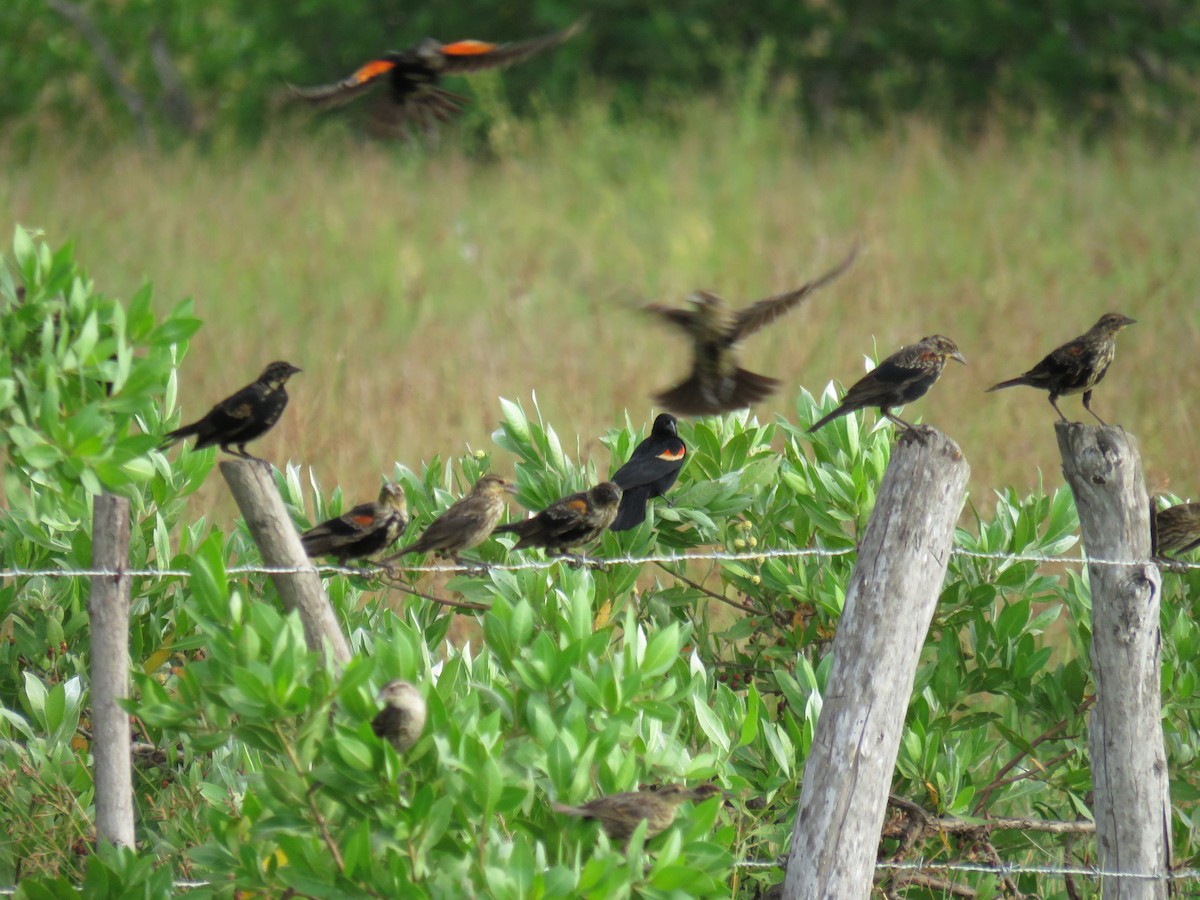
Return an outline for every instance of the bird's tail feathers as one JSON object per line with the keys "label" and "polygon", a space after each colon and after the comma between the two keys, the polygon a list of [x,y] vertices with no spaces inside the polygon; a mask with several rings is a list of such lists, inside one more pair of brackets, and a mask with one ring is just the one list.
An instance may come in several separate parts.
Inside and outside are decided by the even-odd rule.
{"label": "bird's tail feathers", "polygon": [[1016,378],[1010,379],[996,384],[987,389],[985,392],[992,392],[997,390],[1015,386],[1024,385],[1028,383],[1023,375]]}
{"label": "bird's tail feathers", "polygon": [[683,415],[710,415],[749,407],[773,393],[781,383],[776,379],[739,368],[732,375],[733,386],[726,396],[715,396],[714,392],[706,387],[701,378],[694,374],[679,384],[655,396],[656,402],[664,408]]}
{"label": "bird's tail feathers", "polygon": [[848,407],[839,406],[819,420],[807,429],[807,433],[812,433],[818,430],[833,420],[851,411]]}
{"label": "bird's tail feathers", "polygon": [[650,488],[649,484],[624,490],[617,515],[613,522],[609,527],[609,531],[623,531],[633,529],[642,523],[646,517],[646,505],[649,498]]}

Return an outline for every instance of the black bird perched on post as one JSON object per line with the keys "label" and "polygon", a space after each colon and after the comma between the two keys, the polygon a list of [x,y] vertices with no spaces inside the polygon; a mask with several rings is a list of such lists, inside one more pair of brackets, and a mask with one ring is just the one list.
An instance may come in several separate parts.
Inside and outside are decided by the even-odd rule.
{"label": "black bird perched on post", "polygon": [[378,737],[388,740],[398,752],[404,752],[416,743],[423,729],[426,719],[426,705],[418,689],[407,681],[397,679],[386,683],[379,693],[379,700],[385,704],[372,720],[372,729]]}
{"label": "black bird perched on post", "polygon": [[288,362],[277,361],[269,364],[258,379],[217,404],[201,420],[168,433],[159,449],[164,450],[172,444],[188,436],[196,436],[195,449],[216,445],[226,452],[245,459],[260,459],[246,452],[244,445],[264,434],[277,422],[289,402],[285,387],[288,378],[302,370]]}
{"label": "black bird perched on post", "polygon": [[693,789],[681,784],[667,784],[654,789],[644,789],[599,797],[579,806],[571,806],[555,803],[552,808],[559,813],[598,821],[612,840],[626,842],[644,819],[647,823],[646,838],[654,837],[668,828],[674,822],[678,805],[689,800],[701,801],[721,793],[716,785],[705,783]]}
{"label": "black bird perched on post", "polygon": [[1126,326],[1135,324],[1136,320],[1118,313],[1107,313],[1087,332],[1055,349],[1030,370],[1018,377],[993,385],[987,392],[1018,385],[1025,385],[1049,391],[1049,401],[1064,423],[1068,421],[1056,402],[1059,396],[1082,392],[1083,406],[1103,425],[1107,424],[1089,407],[1093,388],[1105,375],[1115,356],[1115,342],[1117,334]]}
{"label": "black bird perched on post", "polygon": [[406,497],[400,485],[388,482],[383,485],[376,501],[359,504],[343,515],[326,520],[304,532],[301,537],[304,550],[310,558],[329,555],[337,558],[339,564],[344,566],[348,559],[363,559],[385,549],[395,542],[406,529],[409,522]]}
{"label": "black bird perched on post", "polygon": [[1161,509],[1153,514],[1152,551],[1153,556],[1164,556],[1168,553],[1176,554],[1189,552],[1200,545],[1200,503],[1184,503]]}
{"label": "black bird perched on post", "polygon": [[891,413],[891,408],[904,405],[923,396],[939,378],[948,359],[954,359],[961,363],[966,362],[955,343],[944,335],[932,335],[904,347],[887,357],[848,390],[838,407],[811,426],[807,432],[812,433],[834,419],[850,412],[868,407],[878,407],[883,415],[898,426],[916,433],[914,426]]}
{"label": "black bird perched on post", "polygon": [[396,125],[410,119],[423,127],[435,121],[446,122],[460,112],[468,98],[442,89],[438,84],[443,75],[466,74],[490,68],[505,67],[560,45],[582,30],[584,22],[580,21],[559,32],[526,41],[498,44],[475,40],[464,40],[446,44],[429,37],[409,49],[389,52],[364,64],[347,78],[332,84],[308,88],[291,87],[295,96],[321,108],[344,105],[387,80],[390,104],[386,109]]}
{"label": "black bird perched on post", "polygon": [[691,373],[684,381],[656,395],[654,399],[659,405],[680,415],[718,414],[748,407],[773,393],[778,388],[779,380],[743,369],[738,366],[736,347],[742,340],[781,317],[818,289],[834,281],[850,267],[859,251],[856,245],[841,263],[829,272],[793,291],[760,300],[740,310],[730,310],[717,295],[703,290],[694,292],[689,298],[692,309],[672,308],[656,304],[647,305],[644,310],[661,317],[689,334],[693,344],[693,359]]}
{"label": "black bird perched on post", "polygon": [[561,499],[530,518],[501,526],[496,529],[496,533],[513,532],[521,539],[513,546],[514,550],[543,546],[550,555],[564,554],[597,538],[609,527],[616,517],[622,494],[621,487],[610,481]]}
{"label": "black bird perched on post", "polygon": [[631,530],[645,520],[647,501],[666,493],[675,482],[685,462],[687,447],[678,435],[676,417],[667,412],[656,417],[649,436],[634,449],[628,461],[613,474],[611,481],[621,488],[622,495],[616,518],[610,526],[611,531]]}
{"label": "black bird perched on post", "polygon": [[468,494],[450,506],[428,526],[416,541],[381,561],[385,563],[407,554],[435,551],[440,555],[453,556],[457,561],[459,552],[474,547],[481,543],[491,534],[505,509],[504,493],[515,493],[515,486],[498,475],[488,474],[479,478]]}

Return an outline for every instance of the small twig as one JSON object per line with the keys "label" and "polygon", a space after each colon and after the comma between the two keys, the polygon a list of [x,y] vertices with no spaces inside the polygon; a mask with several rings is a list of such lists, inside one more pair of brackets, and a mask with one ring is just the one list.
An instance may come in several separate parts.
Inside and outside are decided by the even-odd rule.
{"label": "small twig", "polygon": [[[985,855],[991,863],[999,868],[1003,868],[1003,862],[999,854],[990,840],[983,839],[980,843]],[[1021,892],[1010,874],[1005,873],[1000,875],[1002,884],[1015,900],[1025,900],[1025,895]]]}
{"label": "small twig", "polygon": [[[1068,872],[1064,877],[1064,882],[1068,900],[1082,900],[1073,875]],[[1063,844],[1063,868],[1065,870],[1070,868],[1069,858],[1074,844],[1077,838],[1073,833],[1065,837]]]}
{"label": "small twig", "polygon": [[940,891],[956,897],[975,898],[979,895],[973,888],[930,875],[917,872],[903,872],[892,875],[893,883],[898,885],[920,887],[935,891]]}
{"label": "small twig", "polygon": [[654,563],[676,579],[718,601],[745,612],[757,615],[765,615],[764,611],[753,606],[736,601],[715,592],[694,581],[682,574],[674,571],[661,562]]}
{"label": "small twig", "polygon": [[[307,796],[309,810],[336,865],[340,874],[345,875],[345,864],[344,859],[337,844],[334,840],[324,816],[321,812],[310,789]],[[283,747],[298,777],[304,780],[308,774],[297,756],[291,743],[285,736],[277,723],[272,725],[273,730]]]}
{"label": "small twig", "polygon": [[406,584],[393,576],[381,578],[386,585],[437,604],[451,608],[478,611],[489,611],[490,606],[470,601],[459,601],[442,598],[422,592]]}

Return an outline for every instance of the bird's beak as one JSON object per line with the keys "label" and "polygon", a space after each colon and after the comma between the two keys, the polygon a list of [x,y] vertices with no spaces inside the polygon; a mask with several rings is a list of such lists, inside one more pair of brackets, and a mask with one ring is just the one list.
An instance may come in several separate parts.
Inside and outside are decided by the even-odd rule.
{"label": "bird's beak", "polygon": [[508,483],[506,482],[504,486],[504,491],[511,494],[516,495],[518,491],[517,486],[513,483]]}
{"label": "bird's beak", "polygon": [[962,364],[966,365],[967,363],[966,359],[960,352],[956,351],[951,354],[951,357]]}
{"label": "bird's beak", "polygon": [[1126,326],[1137,323],[1137,320],[1129,317],[1123,317],[1122,326]]}

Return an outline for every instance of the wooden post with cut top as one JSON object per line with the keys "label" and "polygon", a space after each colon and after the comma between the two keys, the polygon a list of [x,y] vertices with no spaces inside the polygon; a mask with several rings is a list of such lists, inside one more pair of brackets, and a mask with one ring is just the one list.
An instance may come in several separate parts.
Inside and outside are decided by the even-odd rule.
{"label": "wooden post with cut top", "polygon": [[1140,877],[1105,876],[1100,887],[1105,900],[1157,900],[1168,897],[1171,847],[1171,810],[1161,711],[1160,612],[1162,578],[1151,558],[1149,508],[1137,440],[1119,427],[1057,423],[1056,433],[1066,478],[1075,497],[1085,552],[1090,559],[1088,572],[1092,601],[1092,664],[1098,701],[1089,715],[1089,738],[1099,867],[1104,871],[1130,873]]}
{"label": "wooden post with cut top", "polygon": [[894,449],[863,538],[846,593],[846,601],[832,651],[833,658],[811,751],[806,763],[784,887],[784,900],[854,900],[871,895],[875,863],[901,735],[919,657],[941,590],[951,551],[955,524],[964,502],[969,467],[956,443],[934,429],[923,429],[922,439],[902,435]]}

